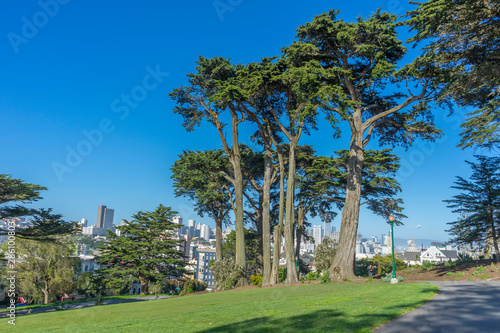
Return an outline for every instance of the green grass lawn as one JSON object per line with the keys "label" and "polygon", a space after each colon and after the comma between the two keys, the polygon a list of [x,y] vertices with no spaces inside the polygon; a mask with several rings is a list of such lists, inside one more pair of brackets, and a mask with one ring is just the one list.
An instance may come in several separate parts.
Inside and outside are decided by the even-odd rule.
{"label": "green grass lawn", "polygon": [[438,289],[430,284],[420,283],[416,284],[402,283],[394,285],[379,283],[354,283],[350,284],[308,285],[303,286],[224,292],[133,303],[102,306],[89,308],[23,316],[17,316],[15,326],[8,325],[6,318],[0,321],[1,331],[7,326],[11,332],[182,332],[328,332],[371,332],[372,328],[397,317],[422,304],[434,296]]}
{"label": "green grass lawn", "polygon": [[[87,298],[89,299],[71,300],[62,302],[58,302],[43,304],[38,304],[19,307],[15,308],[18,310],[24,310],[31,309],[48,307],[65,305],[66,304],[73,304],[89,302],[95,302],[95,298]],[[132,295],[110,296],[104,296],[102,300],[115,299],[123,299],[139,297],[151,296],[155,296],[153,293],[148,295]],[[3,308],[0,309],[0,312],[7,312],[10,310],[5,307],[8,305],[3,305]],[[169,294],[160,294],[163,295],[171,295]]]}

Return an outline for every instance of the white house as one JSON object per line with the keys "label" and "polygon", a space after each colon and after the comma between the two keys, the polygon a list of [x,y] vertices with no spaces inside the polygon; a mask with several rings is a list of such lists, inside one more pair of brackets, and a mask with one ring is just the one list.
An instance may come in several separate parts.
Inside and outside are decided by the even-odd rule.
{"label": "white house", "polygon": [[452,249],[449,246],[445,249],[441,249],[435,246],[431,246],[426,250],[421,253],[420,260],[421,265],[424,261],[428,261],[434,263],[441,263],[449,261],[454,261],[458,260],[458,253],[456,249]]}

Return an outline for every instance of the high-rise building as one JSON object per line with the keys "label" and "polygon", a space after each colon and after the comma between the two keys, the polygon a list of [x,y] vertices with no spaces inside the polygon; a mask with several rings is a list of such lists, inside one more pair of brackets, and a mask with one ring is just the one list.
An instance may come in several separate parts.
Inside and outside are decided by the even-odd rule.
{"label": "high-rise building", "polygon": [[313,228],[313,236],[315,243],[316,246],[320,245],[322,241],[323,235],[322,231],[322,226],[320,225],[315,225]]}
{"label": "high-rise building", "polygon": [[104,229],[108,230],[112,230],[114,228],[113,225],[114,213],[114,209],[112,209],[106,208],[105,212],[104,221]]}
{"label": "high-rise building", "polygon": [[179,216],[174,216],[172,220],[173,223],[176,224],[182,224],[183,220],[183,218]]}
{"label": "high-rise building", "polygon": [[188,219],[188,227],[194,227],[195,223],[195,220],[194,219],[190,219],[189,221]]}
{"label": "high-rise building", "polygon": [[96,224],[96,228],[104,228],[104,223],[106,207],[105,205],[99,205],[98,208],[97,220]]}
{"label": "high-rise building", "polygon": [[330,222],[326,222],[325,220],[324,225],[324,235],[327,236],[331,231],[331,224]]}
{"label": "high-rise building", "polygon": [[84,227],[88,227],[88,223],[87,219],[83,218],[82,217],[80,224],[82,228]]}
{"label": "high-rise building", "polygon": [[200,237],[206,240],[207,242],[210,238],[210,233],[211,231],[209,226],[205,224],[204,223],[201,227],[200,233]]}

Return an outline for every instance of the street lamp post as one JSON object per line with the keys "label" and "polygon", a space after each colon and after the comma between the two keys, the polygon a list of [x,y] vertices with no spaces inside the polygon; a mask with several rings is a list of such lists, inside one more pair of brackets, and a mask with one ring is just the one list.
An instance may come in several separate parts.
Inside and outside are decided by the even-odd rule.
{"label": "street lamp post", "polygon": [[391,284],[399,283],[398,282],[395,270],[395,261],[394,242],[394,219],[395,219],[393,215],[391,214],[389,217],[389,219],[391,223],[391,235],[392,255],[392,259],[393,263],[392,268],[392,275]]}

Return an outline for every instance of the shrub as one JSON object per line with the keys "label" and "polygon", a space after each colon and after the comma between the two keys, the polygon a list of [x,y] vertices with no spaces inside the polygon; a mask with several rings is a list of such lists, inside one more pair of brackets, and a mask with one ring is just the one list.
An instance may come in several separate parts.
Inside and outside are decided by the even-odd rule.
{"label": "shrub", "polygon": [[457,272],[456,275],[458,277],[463,276],[466,274],[463,272]]}
{"label": "shrub", "polygon": [[316,280],[320,277],[320,273],[317,271],[315,272],[309,272],[306,277],[306,280],[311,281]]}
{"label": "shrub", "polygon": [[319,279],[321,284],[326,284],[331,282],[330,274],[328,270],[319,275]]}
{"label": "shrub", "polygon": [[213,276],[217,287],[220,289],[225,290],[231,289],[235,287],[239,279],[246,277],[245,273],[245,269],[236,264],[231,258],[225,258],[218,260],[209,265],[209,269]]}
{"label": "shrub", "polygon": [[179,295],[182,296],[186,295],[190,293],[194,293],[195,291],[194,287],[192,283],[189,283],[185,284],[183,289],[182,290]]}
{"label": "shrub", "polygon": [[474,259],[468,254],[462,253],[458,253],[457,258],[458,256],[458,262],[465,263],[470,263],[474,261]]}
{"label": "shrub", "polygon": [[494,263],[492,262],[490,266],[491,271],[494,272],[496,271],[496,267]]}
{"label": "shrub", "polygon": [[444,265],[446,267],[451,268],[455,268],[457,264],[456,262],[452,261],[447,261],[449,262],[445,262]]}
{"label": "shrub", "polygon": [[[392,273],[385,273],[387,274],[383,277],[381,279],[382,282],[390,282],[392,278]],[[398,282],[400,282],[404,281],[404,278],[400,276],[396,276],[396,280],[397,278]]]}
{"label": "shrub", "polygon": [[476,269],[476,271],[481,272],[481,271],[485,271],[487,268],[484,266],[477,266]]}
{"label": "shrub", "polygon": [[446,276],[452,276],[455,274],[452,272],[448,272],[447,271]]}
{"label": "shrub", "polygon": [[367,278],[366,282],[373,282],[373,277],[368,277],[370,278]]}
{"label": "shrub", "polygon": [[250,280],[251,280],[253,285],[260,287],[262,286],[262,278],[264,278],[260,275],[254,274],[250,276]]}
{"label": "shrub", "polygon": [[285,281],[286,279],[287,273],[287,269],[282,267],[279,267],[278,272],[278,282],[281,283]]}
{"label": "shrub", "polygon": [[485,275],[480,277],[481,279],[485,279],[491,277],[491,275]]}
{"label": "shrub", "polygon": [[421,268],[423,270],[430,270],[435,268],[435,266],[432,262],[428,261],[423,261]]}

